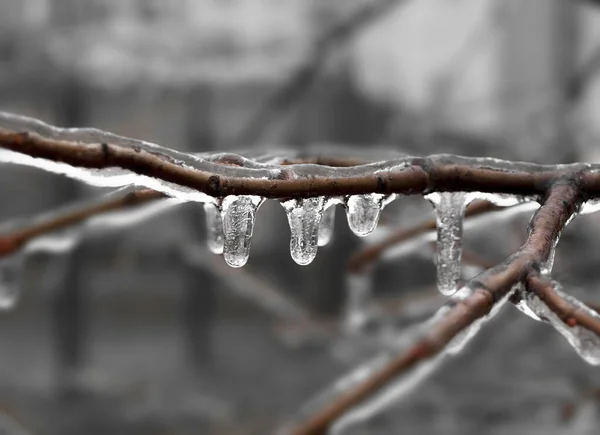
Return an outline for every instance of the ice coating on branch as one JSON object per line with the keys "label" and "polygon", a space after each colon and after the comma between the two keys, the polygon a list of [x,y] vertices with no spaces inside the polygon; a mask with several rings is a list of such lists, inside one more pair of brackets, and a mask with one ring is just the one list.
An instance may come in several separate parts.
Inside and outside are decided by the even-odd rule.
{"label": "ice coating on branch", "polygon": [[370,318],[370,306],[372,295],[372,276],[368,273],[351,273],[346,276],[346,299],[344,317],[344,331],[348,334],[354,334],[360,331]]}
{"label": "ice coating on branch", "polygon": [[207,246],[212,253],[219,255],[223,253],[224,245],[223,223],[220,203],[218,206],[214,204],[206,203],[205,202],[204,207],[207,231]]}
{"label": "ice coating on branch", "polygon": [[[304,422],[308,416],[312,416],[332,402],[348,395],[362,384],[385,370],[393,362],[401,360],[415,352],[419,353],[424,350],[417,343],[425,338],[442,323],[446,321],[455,304],[468,297],[475,291],[467,287],[463,287],[453,296],[451,300],[426,321],[405,333],[401,332],[396,343],[385,345],[379,355],[366,361],[335,381],[332,385],[320,393],[301,410],[299,418]],[[494,317],[510,297],[510,293],[495,303],[487,315],[475,321],[472,327],[457,336],[437,354],[428,358],[420,358],[413,366],[385,384],[387,386],[365,401],[352,408],[335,423],[329,433],[339,434],[351,425],[364,421],[394,405],[407,396],[417,386],[436,370],[448,355],[457,354],[472,339],[485,323]]]}
{"label": "ice coating on branch", "polygon": [[[507,294],[501,300],[497,301],[490,311],[486,316],[481,317],[475,321],[468,327],[455,336],[452,340],[446,347],[445,351],[451,355],[457,354],[462,351],[467,344],[480,330],[482,326],[497,315],[500,310],[506,303],[514,291],[514,288]],[[473,294],[474,290],[468,287],[462,287],[452,296],[451,300],[457,302],[467,298]],[[443,306],[435,315],[441,318],[446,316],[449,310],[447,306]]]}
{"label": "ice coating on branch", "polygon": [[348,427],[367,420],[371,418],[389,407],[412,392],[417,386],[431,375],[444,359],[444,355],[439,356],[422,362],[400,376],[389,386],[373,398],[358,406],[352,409],[343,415],[334,423],[329,432],[330,435],[341,435]]}
{"label": "ice coating on branch", "polygon": [[385,206],[395,198],[395,195],[388,195],[373,193],[370,194],[358,195],[349,196],[346,200],[346,208],[348,223],[351,230],[358,236],[363,237],[368,235],[375,230],[382,210]]}
{"label": "ice coating on branch", "polygon": [[224,242],[223,253],[226,263],[233,267],[241,267],[246,264],[249,257],[256,212],[259,206],[265,201],[263,197],[246,195],[242,196],[230,195],[223,200],[221,207]]}
{"label": "ice coating on branch", "polygon": [[537,198],[531,197],[526,197],[518,195],[513,195],[500,193],[478,192],[469,192],[467,195],[467,202],[470,202],[474,200],[484,200],[490,202],[495,205],[502,207],[509,207],[533,201],[537,201]]}
{"label": "ice coating on branch", "polygon": [[18,300],[21,292],[21,285],[23,274],[24,255],[22,251],[11,255],[0,258],[0,310],[7,310],[12,308]]}
{"label": "ice coating on branch", "polygon": [[426,197],[433,204],[436,216],[437,234],[437,249],[436,254],[437,276],[437,285],[440,292],[445,295],[451,295],[457,290],[457,286],[461,276],[462,239],[464,215],[467,202],[467,194],[464,192],[441,192],[427,195]]}
{"label": "ice coating on branch", "polygon": [[318,247],[326,246],[332,239],[334,230],[335,218],[335,205],[331,205],[324,210],[321,220],[318,237]]}
{"label": "ice coating on branch", "polygon": [[532,309],[529,305],[527,298],[527,293],[522,283],[517,284],[514,289],[518,297],[518,301],[515,305],[516,308],[524,314],[536,321],[543,321]]}
{"label": "ice coating on branch", "polygon": [[282,203],[287,215],[291,233],[290,248],[292,258],[298,265],[308,265],[313,261],[317,253],[320,225],[325,204],[325,198],[321,197],[315,197],[311,198],[295,199],[286,201]]}
{"label": "ice coating on branch", "polygon": [[[600,365],[600,337],[593,332],[579,325],[569,326],[556,314],[536,295],[531,292],[528,292],[522,295],[526,300],[526,304],[536,317],[530,316],[535,319],[551,324],[559,333],[563,335],[580,356],[587,362],[592,365]],[[594,318],[600,321],[600,315],[582,302],[575,298],[563,292],[562,286],[557,282],[551,280],[553,289],[559,296],[567,301],[577,309]]]}
{"label": "ice coating on branch", "polygon": [[596,199],[591,199],[587,201],[586,201],[581,205],[580,214],[589,214],[594,213],[600,211],[600,200]]}

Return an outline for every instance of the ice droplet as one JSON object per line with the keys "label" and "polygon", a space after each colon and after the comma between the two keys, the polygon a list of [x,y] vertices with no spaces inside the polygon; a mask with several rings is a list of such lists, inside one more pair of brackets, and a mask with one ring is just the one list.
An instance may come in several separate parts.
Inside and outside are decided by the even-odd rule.
{"label": "ice droplet", "polygon": [[331,205],[323,212],[319,229],[318,240],[318,246],[320,247],[325,246],[330,243],[333,235],[335,219],[335,206]]}
{"label": "ice droplet", "polygon": [[256,212],[259,206],[264,202],[264,198],[257,196],[240,196],[233,195],[225,197],[222,203],[222,219],[224,238],[224,244],[223,251],[225,260],[231,267],[242,267],[247,261],[249,257],[251,242]]}
{"label": "ice droplet", "polygon": [[370,315],[369,310],[369,306],[372,294],[372,278],[370,274],[366,273],[359,274],[353,273],[346,276],[346,300],[344,318],[344,331],[348,334],[354,334],[360,331],[369,319]]}
{"label": "ice droplet", "polygon": [[7,310],[12,308],[18,300],[21,292],[21,288],[22,272],[24,260],[24,252],[21,251],[8,256],[0,258],[0,310]]}
{"label": "ice droplet", "polygon": [[293,260],[300,265],[309,265],[317,255],[320,224],[325,203],[325,197],[314,197],[312,198],[294,199],[283,202],[282,205],[286,212],[291,232],[290,249]]}
{"label": "ice droplet", "polygon": [[[536,295],[530,292],[526,292],[523,296],[525,298],[527,307],[534,313],[538,320],[551,324],[559,333],[563,335],[580,356],[587,362],[592,365],[600,365],[600,337],[593,332],[585,328],[578,325],[570,326],[566,324]],[[562,298],[566,300],[578,309],[590,316],[600,320],[600,315],[582,302],[575,298],[563,292],[562,286],[557,282],[551,280],[554,291]]]}
{"label": "ice droplet", "polygon": [[221,213],[220,206],[210,203],[204,203],[204,209],[206,218],[207,232],[207,244],[210,251],[215,254],[219,255],[223,253],[224,245],[223,223]]}
{"label": "ice droplet", "polygon": [[356,236],[364,237],[374,231],[377,225],[381,211],[385,206],[395,198],[395,195],[388,195],[372,193],[371,194],[357,195],[349,196],[346,201],[346,207],[348,223],[350,228]]}
{"label": "ice droplet", "polygon": [[464,192],[442,192],[427,195],[427,197],[433,205],[436,213],[437,233],[437,250],[436,254],[437,274],[437,283],[439,291],[445,295],[452,295],[456,290],[461,274],[462,238],[464,217],[467,200],[467,194]]}

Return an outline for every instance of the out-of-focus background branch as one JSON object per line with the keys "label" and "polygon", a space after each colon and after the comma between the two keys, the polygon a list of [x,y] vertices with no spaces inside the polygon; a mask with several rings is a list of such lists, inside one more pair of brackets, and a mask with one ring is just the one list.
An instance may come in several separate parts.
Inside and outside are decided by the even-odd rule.
{"label": "out-of-focus background branch", "polygon": [[[0,109],[27,114],[61,126],[91,126],[189,151],[233,151],[231,147],[268,149],[288,145],[300,151],[320,143],[338,143],[360,152],[374,152],[374,143],[412,154],[453,153],[522,159],[545,163],[598,160],[600,87],[597,74],[600,42],[600,12],[595,1],[529,0],[284,0],[202,0],[0,0]],[[364,241],[351,236],[341,212],[336,214],[334,239],[309,267],[299,267],[289,258],[287,221],[277,205],[268,201],[259,212],[247,271],[224,270],[200,254],[206,234],[202,207],[190,203],[125,232],[87,239],[77,252],[57,257],[32,256],[28,261],[24,297],[16,310],[0,315],[0,393],[0,432],[43,434],[110,433],[267,433],[298,409],[299,404],[364,357],[380,350],[387,338],[441,305],[440,297],[427,290],[436,282],[428,243],[411,255],[381,262],[370,272],[376,301],[366,328],[358,333],[343,330],[347,261],[358,248],[430,218],[430,208],[421,198],[404,198],[389,205],[375,234]],[[575,402],[597,383],[597,377],[553,331],[507,311],[502,316],[502,328],[488,328],[475,343],[418,390],[408,403],[356,429],[354,433],[445,433],[582,433],[600,423],[598,409],[577,411],[566,427],[558,425],[563,404]],[[0,170],[0,216],[4,219],[30,215],[99,192],[35,170],[4,166]],[[597,303],[597,217],[577,219],[566,231],[556,256],[556,277],[580,299]],[[476,258],[495,263],[522,244],[528,214],[466,230],[466,245]]]}

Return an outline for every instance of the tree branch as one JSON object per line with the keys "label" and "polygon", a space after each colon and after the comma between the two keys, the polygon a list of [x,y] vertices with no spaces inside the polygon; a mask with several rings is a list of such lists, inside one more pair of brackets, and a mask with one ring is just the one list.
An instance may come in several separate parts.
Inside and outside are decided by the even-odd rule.
{"label": "tree branch", "polygon": [[[257,168],[238,167],[233,176],[230,167],[202,160],[193,155],[181,153],[176,155],[201,163],[208,169],[197,169],[181,163],[169,156],[169,149],[156,146],[151,150],[106,143],[84,143],[46,138],[36,133],[15,132],[0,127],[0,147],[35,158],[33,165],[44,167],[44,162],[36,159],[63,163],[76,168],[101,169],[118,167],[140,175],[139,184],[160,181],[190,188],[214,197],[233,195],[254,195],[277,199],[379,193],[424,194],[436,191],[455,191],[501,193],[526,196],[542,195],[549,184],[561,178],[579,178],[581,193],[587,198],[600,196],[600,165],[576,164],[551,166],[509,162],[485,158],[472,158],[444,155],[425,157],[407,157],[389,162],[342,168],[324,167],[328,175],[305,174],[313,168],[306,165],[260,165],[272,174],[271,180],[256,176]],[[163,184],[157,188],[168,190]]]}
{"label": "tree branch", "polygon": [[526,281],[527,289],[537,295],[544,303],[552,311],[567,325],[571,327],[579,325],[591,331],[600,337],[600,320],[596,319],[563,298],[554,290],[550,282],[546,279],[537,275],[531,274]]}
{"label": "tree branch", "polygon": [[75,209],[71,208],[68,210],[35,222],[29,225],[6,234],[0,234],[0,258],[15,252],[31,240],[44,234],[63,229],[82,222],[94,216],[126,208],[134,207],[140,205],[159,199],[163,199],[167,197],[162,193],[147,189],[143,189],[137,191],[131,192],[119,198],[111,199],[102,199],[92,204],[87,203]]}

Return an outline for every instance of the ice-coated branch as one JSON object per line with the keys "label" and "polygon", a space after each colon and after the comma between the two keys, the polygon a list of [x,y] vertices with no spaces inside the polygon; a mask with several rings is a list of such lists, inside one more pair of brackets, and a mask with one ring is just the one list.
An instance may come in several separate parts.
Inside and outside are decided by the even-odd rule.
{"label": "ice-coated branch", "polygon": [[444,310],[444,315],[432,321],[426,333],[415,341],[409,348],[401,352],[360,382],[354,384],[329,403],[325,404],[304,421],[286,432],[295,435],[324,435],[334,422],[372,396],[403,374],[427,363],[446,351],[448,346],[460,335],[481,319],[488,315],[515,287],[526,282],[532,274],[537,274],[542,265],[547,261],[563,228],[577,211],[582,199],[576,179],[551,186],[543,203],[531,220],[528,237],[522,248],[503,263],[490,269],[471,280],[463,288],[471,290],[465,298],[452,298],[440,311]]}
{"label": "ice-coated branch", "polygon": [[[381,162],[349,167],[333,167],[309,164],[286,165],[257,162],[238,156],[239,166],[221,164],[192,154],[182,153],[156,145],[117,136],[95,130],[61,130],[30,119],[0,113],[0,161],[29,165],[53,172],[59,172],[92,184],[109,186],[140,185],[183,199],[210,202],[211,198],[232,195],[253,195],[266,198],[281,199],[369,194],[427,194],[433,192],[481,192],[494,195],[503,194],[530,197],[543,194],[548,186],[557,179],[576,176],[580,178],[580,191],[588,198],[597,198],[600,194],[600,165],[578,163],[567,165],[539,165],[527,163],[517,163],[489,158],[470,158],[446,155],[436,155],[428,157],[404,157]],[[2,127],[7,124],[22,127],[18,129]]]}
{"label": "ice-coated branch", "polygon": [[34,218],[27,224],[18,226],[14,229],[6,230],[0,229],[0,257],[9,255],[18,250],[35,238],[79,224],[93,217],[112,212],[130,208],[156,200],[166,198],[164,194],[147,189],[134,190],[114,198],[112,194],[109,198],[104,197],[96,200],[64,209],[60,209],[50,214]]}
{"label": "ice-coated branch", "polygon": [[555,289],[552,282],[548,279],[537,275],[531,274],[528,278],[526,284],[529,291],[537,296],[551,311],[555,313],[562,322],[570,328],[574,328],[580,326],[592,332],[600,338],[600,315],[590,307],[583,308],[583,304],[571,301],[559,294]]}

